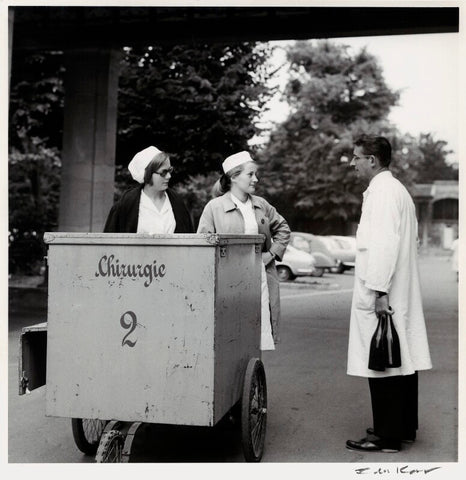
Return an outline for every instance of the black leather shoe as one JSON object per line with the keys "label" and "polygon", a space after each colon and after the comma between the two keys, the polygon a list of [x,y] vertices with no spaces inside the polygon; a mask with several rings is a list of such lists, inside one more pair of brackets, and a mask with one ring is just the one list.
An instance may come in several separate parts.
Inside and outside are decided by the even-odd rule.
{"label": "black leather shoe", "polygon": [[357,451],[368,452],[374,452],[395,453],[399,452],[400,448],[392,448],[382,444],[380,440],[376,441],[372,441],[367,439],[368,438],[364,438],[359,441],[347,440],[346,444],[346,448]]}
{"label": "black leather shoe", "polygon": [[[374,429],[370,427],[366,429],[366,433],[370,436],[374,436],[377,438],[375,435],[374,430]],[[413,439],[402,439],[401,442],[409,444],[414,443],[415,439],[415,438]]]}

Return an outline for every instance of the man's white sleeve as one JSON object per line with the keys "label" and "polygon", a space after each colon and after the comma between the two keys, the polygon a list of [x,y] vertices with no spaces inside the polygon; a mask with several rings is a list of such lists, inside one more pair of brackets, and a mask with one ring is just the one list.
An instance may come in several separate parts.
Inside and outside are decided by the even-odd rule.
{"label": "man's white sleeve", "polygon": [[385,188],[375,192],[371,196],[371,208],[369,232],[368,252],[367,267],[365,275],[365,286],[370,289],[386,292],[389,292],[390,287],[397,261],[400,245],[401,206],[397,199],[396,191],[389,188]]}

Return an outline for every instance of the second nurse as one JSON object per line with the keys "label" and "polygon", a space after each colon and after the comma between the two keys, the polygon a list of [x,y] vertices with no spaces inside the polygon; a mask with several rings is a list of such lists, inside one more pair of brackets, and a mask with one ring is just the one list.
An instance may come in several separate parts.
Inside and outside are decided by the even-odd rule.
{"label": "second nurse", "polygon": [[265,234],[262,257],[263,262],[262,273],[262,293],[261,350],[273,350],[278,340],[278,331],[280,315],[279,282],[275,265],[275,259],[281,260],[288,244],[290,236],[290,229],[285,219],[264,198],[253,195],[258,179],[256,175],[258,167],[247,151],[243,151],[227,157],[222,164],[224,173],[218,183],[217,188],[219,196],[211,200],[205,207],[199,222],[198,233]]}

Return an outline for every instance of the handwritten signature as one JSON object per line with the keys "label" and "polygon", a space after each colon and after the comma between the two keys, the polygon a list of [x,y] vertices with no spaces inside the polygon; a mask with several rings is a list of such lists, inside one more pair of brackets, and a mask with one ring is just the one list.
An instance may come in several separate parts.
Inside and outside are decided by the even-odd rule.
{"label": "handwritten signature", "polygon": [[359,468],[355,469],[356,474],[372,474],[376,475],[391,474],[392,472],[398,474],[406,474],[410,475],[424,473],[422,474],[427,474],[432,472],[441,468],[442,467],[433,467],[425,469],[412,468],[407,465],[406,466],[391,468],[392,469],[380,467],[378,468],[367,467]]}

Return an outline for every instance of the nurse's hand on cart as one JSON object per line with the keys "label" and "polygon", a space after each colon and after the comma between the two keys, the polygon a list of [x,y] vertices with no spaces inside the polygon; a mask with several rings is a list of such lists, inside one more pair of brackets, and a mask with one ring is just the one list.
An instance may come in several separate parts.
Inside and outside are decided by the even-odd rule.
{"label": "nurse's hand on cart", "polygon": [[262,253],[262,260],[265,266],[268,266],[275,258],[275,256],[269,251]]}

